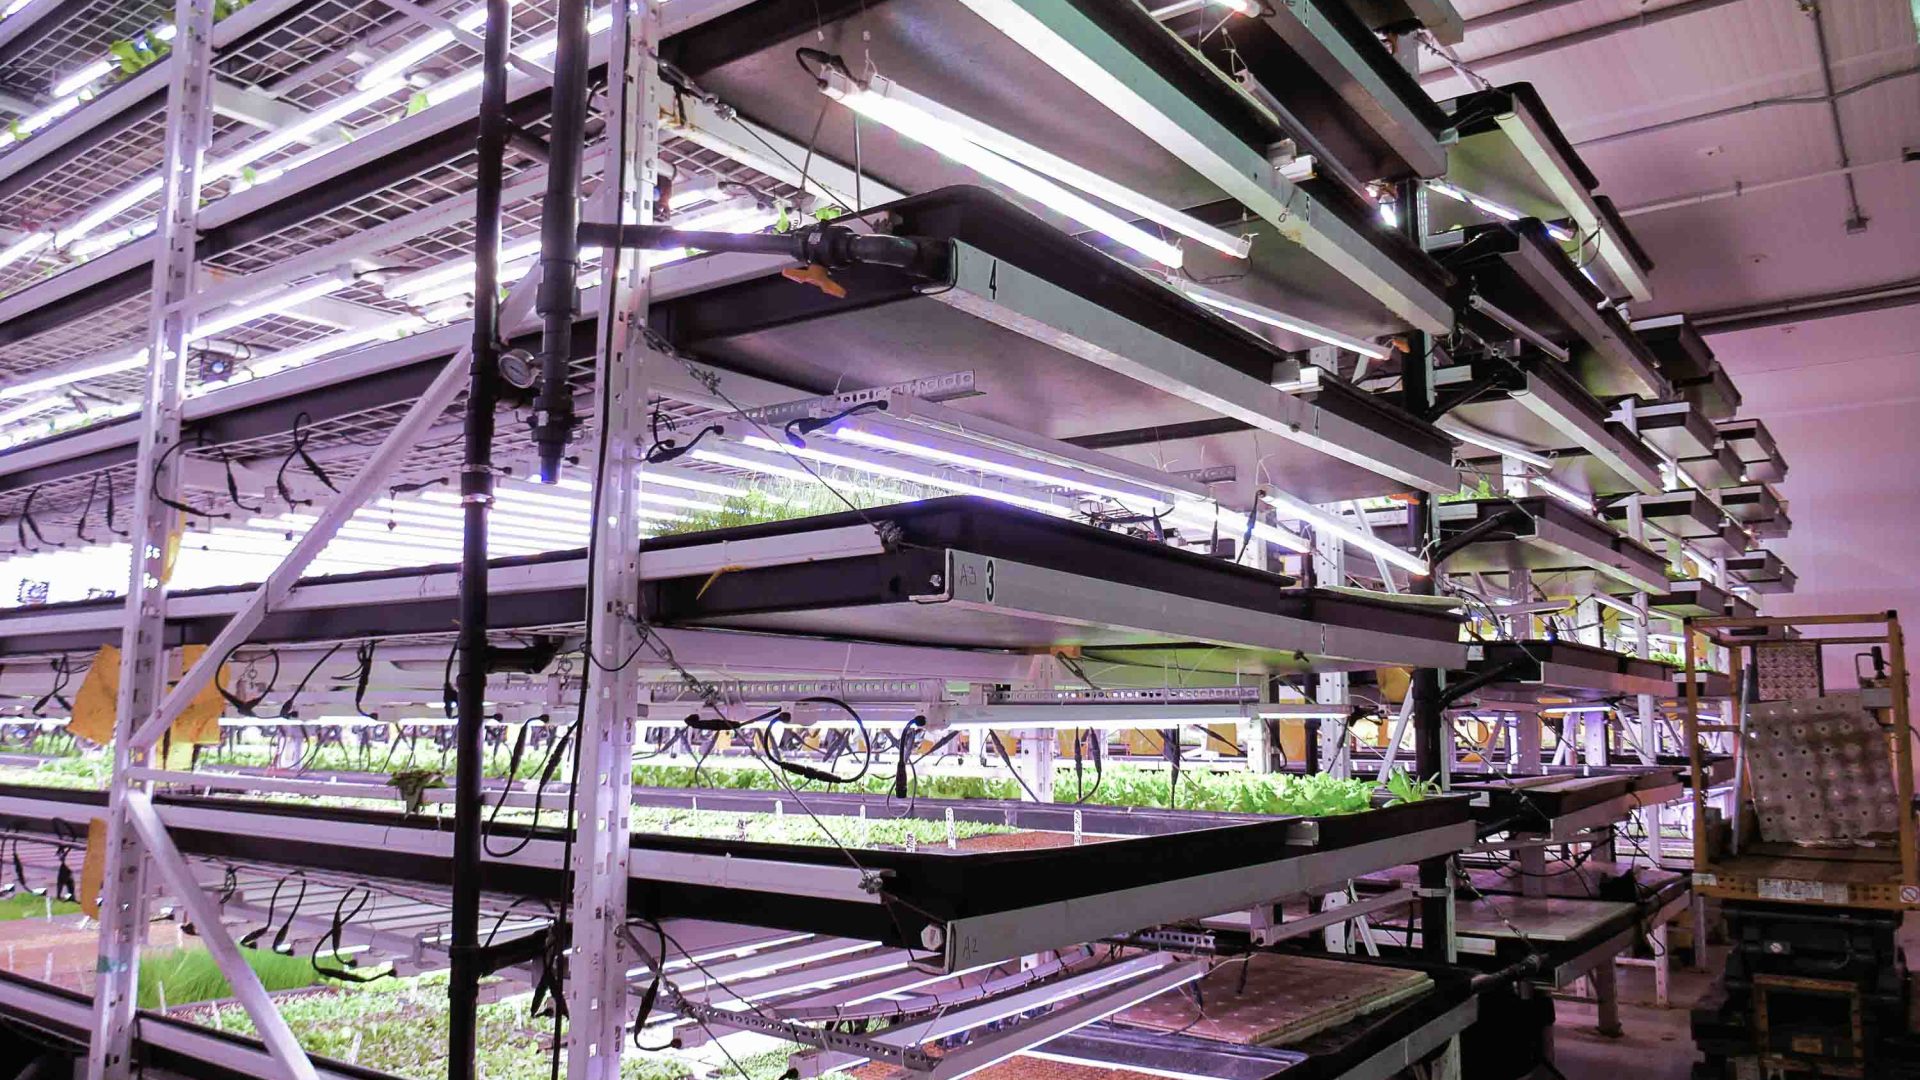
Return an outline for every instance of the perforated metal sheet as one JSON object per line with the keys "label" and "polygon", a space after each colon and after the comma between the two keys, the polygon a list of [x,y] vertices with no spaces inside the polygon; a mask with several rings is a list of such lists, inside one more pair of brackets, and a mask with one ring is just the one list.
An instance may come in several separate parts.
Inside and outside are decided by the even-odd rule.
{"label": "perforated metal sheet", "polygon": [[1754,648],[1753,653],[1757,671],[1757,701],[1779,701],[1820,697],[1824,689],[1820,646],[1812,643],[1799,644],[1771,644]]}
{"label": "perforated metal sheet", "polygon": [[1890,839],[1898,834],[1897,798],[1889,756],[1888,737],[1874,714],[1864,709],[1858,692],[1755,704],[1749,716],[1749,767],[1764,839],[1771,842],[1821,846]]}

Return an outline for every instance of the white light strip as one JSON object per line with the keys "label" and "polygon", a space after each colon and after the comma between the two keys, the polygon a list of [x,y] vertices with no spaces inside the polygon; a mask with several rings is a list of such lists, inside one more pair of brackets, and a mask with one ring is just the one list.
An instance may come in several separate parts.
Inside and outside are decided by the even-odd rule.
{"label": "white light strip", "polygon": [[89,379],[136,370],[144,366],[146,361],[146,349],[140,349],[129,355],[123,355],[93,364],[32,379],[0,388],[0,398],[19,397]]}
{"label": "white light strip", "polygon": [[1602,606],[1607,607],[1631,617],[1638,619],[1642,614],[1637,607],[1606,594],[1598,592],[1589,593],[1589,599]]}
{"label": "white light strip", "polygon": [[281,149],[299,142],[354,113],[370,107],[406,87],[404,78],[396,76],[348,95],[259,140],[244,147],[208,167],[201,183],[211,183],[237,174],[253,162]]}
{"label": "white light strip", "polygon": [[0,426],[6,426],[66,403],[66,399],[56,396],[46,396],[30,400],[20,405],[4,410],[0,410]]}
{"label": "white light strip", "polygon": [[1052,503],[992,489],[816,449],[782,446],[760,436],[755,435],[742,438],[741,443],[752,448],[778,454],[786,454],[854,470],[897,481],[986,498],[1058,517],[1070,516],[1070,510]]}
{"label": "white light strip", "polygon": [[409,334],[426,326],[427,321],[419,316],[406,315],[370,326],[324,337],[311,342],[267,355],[249,364],[246,369],[253,377],[262,377],[305,365],[315,359],[372,341]]}
{"label": "white light strip", "polygon": [[29,234],[4,249],[0,249],[0,268],[3,268],[39,250],[55,238],[51,235],[43,232]]}
{"label": "white light strip", "polygon": [[[358,76],[355,84],[357,88],[364,89],[385,83],[404,74],[407,70],[456,41],[455,35],[447,29],[436,29],[403,47],[382,57]],[[484,27],[487,21],[486,5],[479,5],[456,18],[453,25],[460,29],[472,32]]]}
{"label": "white light strip", "polygon": [[160,192],[162,187],[161,177],[155,173],[97,205],[77,221],[55,233],[54,241],[57,246],[65,247],[93,232],[113,218]]}
{"label": "white light strip", "polygon": [[842,427],[831,433],[835,438],[860,445],[904,454],[943,464],[1022,481],[1049,488],[1063,489],[1118,501],[1137,503],[1144,501],[1154,506],[1167,505],[1167,500],[1158,494],[1141,490],[1125,491],[1085,482],[1078,478],[1040,472],[894,438],[855,427]]}
{"label": "white light strip", "polygon": [[1305,521],[1322,531],[1417,576],[1425,576],[1431,571],[1424,560],[1404,550],[1364,533],[1333,516],[1288,495],[1270,490],[1263,495],[1281,514]]}
{"label": "white light strip", "polygon": [[354,280],[350,274],[336,273],[305,285],[283,291],[266,298],[255,300],[243,306],[196,320],[188,341],[198,341],[270,315],[296,315],[291,309],[312,300],[344,289]]}
{"label": "white light strip", "polygon": [[1104,234],[1156,262],[1174,269],[1184,262],[1180,249],[1150,234],[1041,175],[972,141],[965,132],[903,101],[869,90],[860,89],[834,74],[822,92],[862,114],[1049,209]]}
{"label": "white light strip", "polygon": [[1375,344],[1273,310],[1252,302],[1229,296],[1191,282],[1177,281],[1172,283],[1177,290],[1199,303],[1273,327],[1328,344],[1378,360],[1384,360],[1391,355],[1390,351]]}
{"label": "white light strip", "polygon": [[1492,434],[1453,416],[1441,416],[1434,425],[1460,441],[1481,447],[1541,469],[1551,469],[1553,462],[1540,453],[1517,442]]}
{"label": "white light strip", "polygon": [[[1139,217],[1153,222],[1235,258],[1247,258],[1252,240],[1234,235],[1021,140],[882,77],[873,76],[865,92],[892,99],[920,111],[953,128],[970,141],[990,151]],[[846,82],[844,75],[833,71],[828,78]],[[846,83],[848,92],[858,89]]]}
{"label": "white light strip", "polygon": [[76,93],[105,77],[116,69],[117,65],[112,59],[102,58],[89,64],[63,79],[52,88],[52,97],[63,98]]}
{"label": "white light strip", "polygon": [[[432,287],[465,279],[469,292],[475,267],[474,259],[468,258],[444,263],[394,280],[383,286],[383,292],[390,297],[400,297],[424,291]],[[504,265],[539,254],[542,243],[537,236],[528,240],[499,247],[498,262]]]}
{"label": "white light strip", "polygon": [[[1425,186],[1430,190],[1481,210],[1490,215],[1508,222],[1516,222],[1527,216],[1520,211],[1438,180],[1425,180]],[[1551,223],[1543,222],[1548,233],[1555,240],[1564,243],[1574,239],[1574,234],[1562,227]]]}
{"label": "white light strip", "polygon": [[1574,490],[1542,476],[1529,476],[1529,482],[1548,494],[1576,508],[1590,514],[1595,512],[1595,505],[1589,498]]}
{"label": "white light strip", "polygon": [[1210,3],[1244,16],[1256,15],[1259,9],[1251,0],[1176,0],[1175,3],[1151,10],[1150,14],[1155,19],[1162,22],[1203,9]]}

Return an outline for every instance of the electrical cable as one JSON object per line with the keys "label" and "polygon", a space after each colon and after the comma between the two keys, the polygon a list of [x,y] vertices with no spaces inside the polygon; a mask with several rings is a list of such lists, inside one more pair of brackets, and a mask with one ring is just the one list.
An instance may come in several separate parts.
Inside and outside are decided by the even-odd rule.
{"label": "electrical cable", "polygon": [[291,435],[291,448],[281,462],[275,476],[276,488],[284,503],[290,508],[305,505],[313,505],[313,500],[303,500],[296,498],[286,483],[286,472],[297,457],[309,472],[329,490],[337,493],[338,489],[320,463],[312,457],[305,447],[311,436],[311,430],[305,426],[311,422],[311,417],[305,410],[295,415]]}

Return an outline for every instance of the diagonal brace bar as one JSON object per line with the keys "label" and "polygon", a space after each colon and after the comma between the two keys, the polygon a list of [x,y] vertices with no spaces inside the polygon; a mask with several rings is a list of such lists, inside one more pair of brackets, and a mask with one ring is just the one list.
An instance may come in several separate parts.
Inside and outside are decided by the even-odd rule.
{"label": "diagonal brace bar", "polygon": [[123,808],[153,861],[172,890],[187,907],[196,928],[238,998],[286,1080],[317,1080],[316,1070],[268,996],[256,973],[250,968],[220,918],[219,908],[202,890],[184,858],[179,853],[145,793],[129,790],[123,795]]}
{"label": "diagonal brace bar", "polygon": [[[153,715],[136,730],[131,743],[136,750],[152,746],[202,690],[213,680],[224,657],[236,646],[247,641],[274,606],[285,600],[312,562],[333,539],[340,528],[376,493],[405,455],[413,449],[466,386],[471,349],[464,348],[453,356],[353,479],[326,508],[316,522],[228,622],[200,658],[184,674]],[[502,307],[502,326],[512,328],[525,320],[532,308],[539,274],[535,267],[513,287]]]}

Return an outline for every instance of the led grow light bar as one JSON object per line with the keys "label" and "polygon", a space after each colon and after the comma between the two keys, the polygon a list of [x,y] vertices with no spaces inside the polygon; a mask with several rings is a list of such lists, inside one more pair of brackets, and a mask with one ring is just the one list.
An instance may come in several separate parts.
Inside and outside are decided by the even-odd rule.
{"label": "led grow light bar", "polygon": [[[355,79],[356,88],[365,89],[385,83],[404,74],[407,70],[450,45],[457,39],[451,30],[437,29],[383,57],[367,68]],[[455,18],[453,25],[463,31],[474,32],[485,26],[487,19],[487,8],[483,3]],[[512,4],[510,0],[506,6],[511,10]]]}
{"label": "led grow light bar", "polygon": [[1384,360],[1391,355],[1390,350],[1374,344],[1240,298],[1232,297],[1201,285],[1185,281],[1171,281],[1172,286],[1190,298],[1204,305],[1266,325],[1328,344],[1377,360]]}
{"label": "led grow light bar", "polygon": [[1587,598],[1602,606],[1609,608],[1633,618],[1637,619],[1641,617],[1642,613],[1637,607],[1606,594],[1597,591],[1589,594]]}
{"label": "led grow light bar", "polygon": [[1171,501],[1161,494],[1140,489],[1128,491],[1084,481],[1077,477],[1047,473],[898,439],[853,426],[844,426],[830,433],[837,439],[863,446],[913,456],[941,464],[1022,481],[1044,487],[1064,489],[1098,497],[1137,503],[1142,501],[1155,506],[1167,505]]}
{"label": "led grow light bar", "polygon": [[1071,510],[1053,503],[868,460],[855,456],[820,450],[812,447],[783,446],[761,436],[753,435],[739,439],[741,445],[761,451],[788,455],[869,474],[877,477],[961,494],[977,496],[1055,516],[1070,516]]}
{"label": "led grow light bar", "polygon": [[[1528,216],[1517,210],[1440,180],[1425,180],[1424,185],[1429,190],[1476,208],[1492,216],[1508,222],[1516,222]],[[1565,243],[1574,240],[1574,234],[1565,228],[1551,223],[1543,222],[1548,235],[1559,242]]]}
{"label": "led grow light bar", "polygon": [[975,141],[965,129],[946,122],[906,100],[886,92],[892,85],[876,78],[873,82],[879,89],[862,88],[838,72],[829,71],[821,92],[868,118],[874,120],[1050,210],[1104,234],[1156,262],[1175,269],[1183,264],[1181,249],[1150,234],[1023,165]]}
{"label": "led grow light bar", "polygon": [[1595,505],[1589,498],[1578,492],[1546,477],[1538,476],[1528,476],[1528,482],[1550,495],[1578,509],[1590,514],[1595,512]]}
{"label": "led grow light bar", "polygon": [[1150,10],[1151,16],[1158,21],[1164,22],[1205,8],[1210,4],[1223,8],[1233,13],[1249,17],[1258,14],[1260,8],[1249,0],[1176,0],[1176,2]]}
{"label": "led grow light bar", "polygon": [[1316,529],[1418,576],[1425,576],[1431,571],[1424,559],[1370,535],[1313,506],[1284,493],[1268,490],[1262,496],[1282,514],[1307,522]]}
{"label": "led grow light bar", "polygon": [[1515,441],[1493,434],[1452,416],[1441,416],[1434,425],[1460,441],[1491,450],[1537,468],[1548,469],[1552,467],[1552,461],[1542,454]]}
{"label": "led grow light bar", "polygon": [[[869,80],[863,92],[882,96],[931,117],[952,128],[974,144],[1121,209],[1200,242],[1231,257],[1246,259],[1252,243],[1246,236],[1236,236],[1055,155],[917,93],[899,83],[876,75]],[[838,87],[840,95],[862,92],[843,72],[829,71],[828,84]]]}

